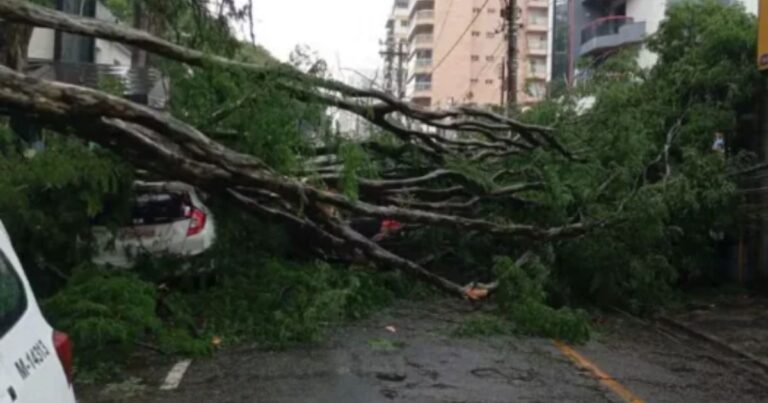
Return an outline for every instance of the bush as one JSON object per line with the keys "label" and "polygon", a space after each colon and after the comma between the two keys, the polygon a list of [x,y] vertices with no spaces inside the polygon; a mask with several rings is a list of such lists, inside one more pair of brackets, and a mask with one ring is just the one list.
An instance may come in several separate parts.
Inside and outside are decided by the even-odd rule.
{"label": "bush", "polygon": [[538,258],[526,264],[520,265],[508,257],[503,257],[496,260],[495,271],[499,281],[498,303],[502,314],[512,319],[517,333],[522,334],[559,339],[580,344],[590,338],[591,330],[585,313],[565,307],[558,309],[546,305],[547,294],[545,288],[549,279],[549,270]]}
{"label": "bush", "polygon": [[222,337],[226,343],[254,342],[264,347],[279,348],[298,343],[319,341],[329,327],[346,319],[359,318],[391,301],[395,296],[387,287],[380,275],[363,270],[344,270],[322,262],[300,263],[274,259],[253,260],[250,265],[236,269],[222,277],[215,288],[188,297],[189,306],[201,308],[192,315],[205,318],[207,322],[205,333]]}
{"label": "bush", "polygon": [[127,273],[110,273],[93,267],[85,267],[77,270],[64,289],[56,295],[43,303],[43,309],[53,326],[68,333],[72,338],[77,350],[75,357],[78,368],[88,372],[95,369],[115,367],[124,362],[135,347],[134,343],[148,335],[160,332],[161,322],[156,314],[156,291],[154,286],[139,279],[134,275]]}

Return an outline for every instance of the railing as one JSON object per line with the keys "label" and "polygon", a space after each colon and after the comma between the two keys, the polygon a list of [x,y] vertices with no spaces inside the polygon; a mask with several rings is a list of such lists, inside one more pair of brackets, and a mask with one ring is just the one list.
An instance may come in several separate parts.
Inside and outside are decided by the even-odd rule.
{"label": "railing", "polygon": [[435,16],[434,10],[422,10],[415,12],[414,17],[411,21],[430,20],[434,19],[434,14]]}
{"label": "railing", "polygon": [[413,41],[414,43],[419,44],[432,43],[434,39],[434,38],[433,34],[420,34],[415,36],[414,35]]}
{"label": "railing", "polygon": [[415,82],[414,87],[415,91],[419,92],[420,91],[430,91],[432,87],[432,83],[430,82]]}
{"label": "railing", "polygon": [[417,58],[415,62],[415,66],[418,67],[429,67],[433,64],[433,59],[431,58]]}
{"label": "railing", "polygon": [[609,16],[607,17],[600,18],[591,22],[584,27],[581,32],[581,43],[582,45],[597,37],[619,34],[619,29],[628,24],[634,22],[633,18],[625,16]]}
{"label": "railing", "polygon": [[123,96],[137,102],[157,108],[163,108],[167,106],[168,98],[167,80],[158,69],[146,68],[133,68],[126,66],[107,65],[87,63],[76,63],[41,61],[32,60],[29,64],[27,69],[30,76],[97,89]]}

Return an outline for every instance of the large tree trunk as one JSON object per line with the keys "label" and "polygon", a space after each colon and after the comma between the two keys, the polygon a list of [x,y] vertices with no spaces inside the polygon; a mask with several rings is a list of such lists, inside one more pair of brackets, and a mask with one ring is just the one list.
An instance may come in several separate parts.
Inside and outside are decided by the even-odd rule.
{"label": "large tree trunk", "polygon": [[26,67],[28,51],[33,29],[30,25],[9,22],[1,25],[2,29],[2,34],[5,41],[0,63],[13,69],[18,71],[22,71]]}
{"label": "large tree trunk", "polygon": [[[550,128],[526,124],[508,117],[473,108],[433,111],[418,108],[376,90],[362,90],[331,80],[308,76],[286,66],[268,67],[240,62],[182,47],[145,32],[43,8],[18,0],[0,0],[0,18],[119,42],[203,69],[213,66],[250,74],[254,79],[267,76],[297,99],[318,102],[357,114],[396,136],[404,148],[426,157],[418,172],[396,170],[384,179],[359,179],[360,199],[353,199],[339,193],[339,171],[317,168],[306,174],[288,176],[277,173],[259,158],[234,151],[210,139],[199,130],[171,116],[102,92],[75,86],[32,79],[12,70],[0,67],[0,106],[30,113],[53,129],[97,143],[114,151],[136,165],[209,190],[230,195],[248,210],[280,219],[311,234],[320,247],[342,255],[361,255],[378,266],[400,269],[455,295],[471,297],[470,289],[435,274],[414,261],[401,257],[354,230],[336,214],[327,214],[328,206],[351,217],[372,217],[378,219],[396,219],[407,225],[441,227],[464,233],[480,233],[495,237],[500,244],[522,241],[532,244],[577,236],[602,223],[570,222],[552,227],[542,224],[535,215],[521,216],[531,223],[516,223],[505,217],[487,216],[480,207],[507,202],[520,203],[517,193],[540,190],[545,187],[535,169],[511,171],[507,160],[524,158],[538,149],[572,161],[575,157],[557,141]],[[488,177],[479,179],[450,168],[448,164],[457,162],[484,169]],[[401,162],[398,152],[381,145],[370,147],[374,151],[394,152],[388,158]],[[463,135],[449,138],[436,134],[436,130],[451,130]],[[317,155],[337,160],[339,155]],[[403,122],[406,118],[416,123],[412,125]]]}

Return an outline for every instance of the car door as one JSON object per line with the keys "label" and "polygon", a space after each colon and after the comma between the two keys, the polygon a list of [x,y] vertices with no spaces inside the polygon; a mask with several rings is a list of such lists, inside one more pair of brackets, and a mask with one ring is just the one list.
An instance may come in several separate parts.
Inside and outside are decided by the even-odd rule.
{"label": "car door", "polygon": [[20,348],[16,334],[25,329],[20,329],[24,323],[23,319],[28,309],[29,304],[24,285],[19,275],[13,268],[0,247],[0,402],[4,403],[17,401],[20,390],[22,386],[18,375],[12,371]]}
{"label": "car door", "polygon": [[73,392],[53,344],[54,331],[42,315],[29,285],[21,270],[21,266],[0,224],[0,372],[0,387],[3,391],[0,395],[0,402],[36,403],[41,402],[74,402]]}

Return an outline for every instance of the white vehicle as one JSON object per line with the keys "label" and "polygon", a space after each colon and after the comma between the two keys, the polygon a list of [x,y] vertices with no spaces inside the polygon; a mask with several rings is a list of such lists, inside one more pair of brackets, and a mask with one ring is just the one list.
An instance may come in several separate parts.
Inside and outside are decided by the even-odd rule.
{"label": "white vehicle", "polygon": [[73,359],[71,342],[66,334],[53,330],[44,318],[40,310],[4,227],[0,221],[0,403],[37,403],[41,402],[74,403],[75,399],[72,384]]}
{"label": "white vehicle", "polygon": [[203,204],[194,187],[180,182],[136,182],[135,187],[136,193],[130,226],[120,228],[114,233],[103,227],[95,227],[93,232],[95,237],[97,252],[92,262],[101,265],[108,265],[120,268],[130,268],[135,265],[137,257],[141,255],[165,255],[183,257],[196,256],[208,250],[215,242],[215,224],[210,210]]}

